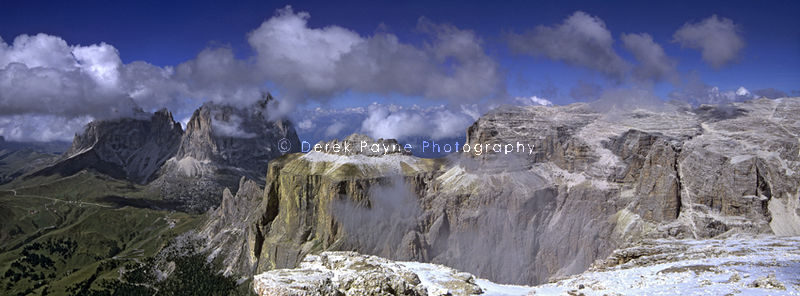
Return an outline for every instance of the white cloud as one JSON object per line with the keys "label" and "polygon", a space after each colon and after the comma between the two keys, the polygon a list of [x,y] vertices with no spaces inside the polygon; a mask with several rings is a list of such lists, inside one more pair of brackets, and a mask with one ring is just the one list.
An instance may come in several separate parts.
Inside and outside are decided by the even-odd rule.
{"label": "white cloud", "polygon": [[[418,29],[427,36],[421,44],[404,43],[394,34],[381,32],[370,35],[361,35],[351,30],[336,26],[313,28],[308,26],[309,13],[296,13],[288,6],[250,32],[247,39],[256,55],[246,59],[236,58],[231,49],[226,47],[205,49],[193,59],[175,66],[160,67],[141,61],[123,64],[118,50],[109,44],[71,45],[61,38],[45,34],[17,36],[10,44],[0,40],[0,116],[24,115],[20,120],[34,120],[33,116],[50,115],[67,119],[89,116],[95,118],[132,116],[134,109],[140,108],[150,111],[166,107],[179,114],[197,105],[186,100],[197,100],[236,105],[247,105],[260,98],[267,81],[274,83],[282,94],[281,102],[270,115],[281,115],[309,99],[324,101],[345,91],[416,96],[437,100],[447,100],[461,104],[504,95],[504,75],[497,63],[484,52],[481,39],[473,32],[445,24],[436,24],[423,18],[418,21]],[[68,130],[70,134],[79,130]]]}
{"label": "white cloud", "polygon": [[682,46],[701,50],[703,60],[715,68],[719,68],[735,60],[745,45],[744,39],[739,33],[737,26],[732,20],[725,18],[719,18],[716,14],[697,23],[687,23],[674,33],[673,37],[675,42],[679,42]]}
{"label": "white cloud", "polygon": [[110,90],[117,87],[119,80],[122,63],[116,48],[105,43],[98,44],[100,45],[80,46],[73,47],[72,53],[79,67],[90,76],[100,86]]}
{"label": "white cloud", "polygon": [[44,34],[38,34],[33,36],[25,35],[16,36],[12,44],[7,44],[0,39],[0,68],[4,68],[11,63],[20,63],[32,68],[39,67],[47,67],[62,70],[75,68],[76,63],[72,55],[72,48],[61,38]]}
{"label": "white cloud", "polygon": [[605,23],[599,18],[577,10],[560,24],[553,26],[538,26],[534,29],[522,34],[509,34],[508,39],[510,48],[517,53],[538,56],[544,56],[550,59],[562,61],[571,65],[582,66],[597,71],[617,80],[622,80],[629,67],[628,63],[623,60],[615,51],[613,47],[614,41],[610,31],[606,27]]}
{"label": "white cloud", "polygon": [[678,79],[678,73],[676,69],[677,62],[668,57],[661,46],[653,41],[652,37],[649,34],[643,33],[641,34],[622,34],[621,39],[625,48],[633,54],[635,59],[639,62],[634,69],[633,73],[635,78],[641,81],[659,81],[666,80],[677,83]]}
{"label": "white cloud", "polygon": [[257,135],[254,133],[246,132],[242,127],[243,119],[234,114],[228,116],[224,121],[218,116],[212,116],[211,124],[213,132],[217,135],[230,137],[235,138],[255,138]]}
{"label": "white cloud", "polygon": [[80,131],[89,122],[93,120],[91,116],[86,116],[71,118],[53,115],[5,115],[0,117],[0,133],[7,141],[39,141],[43,142],[54,141],[72,141],[75,131]]}
{"label": "white cloud", "polygon": [[135,104],[118,86],[121,62],[116,49],[105,43],[87,46],[68,46],[66,42],[60,38],[44,34],[31,36],[19,35],[11,45],[0,41],[0,106],[0,115],[37,114],[49,114],[67,117],[90,116],[98,117],[121,116],[130,116]]}
{"label": "white cloud", "polygon": [[179,122],[181,125],[182,129],[186,129],[188,125],[188,123],[191,119],[191,115],[189,116],[187,116],[182,119],[179,120]]}
{"label": "white cloud", "polygon": [[554,104],[549,100],[536,96],[532,96],[530,97],[519,97],[515,98],[515,100],[518,104],[525,105],[537,105],[550,106]]}
{"label": "white cloud", "polygon": [[305,119],[301,121],[297,125],[299,129],[304,130],[309,130],[315,127],[314,123],[309,119]]}
{"label": "white cloud", "polygon": [[735,94],[738,96],[749,96],[752,94],[747,89],[742,86],[741,86],[736,90]]}
{"label": "white cloud", "polygon": [[374,138],[403,139],[415,137],[428,137],[434,140],[460,136],[464,133],[466,128],[475,121],[471,115],[461,112],[455,112],[442,107],[425,109],[419,108],[413,108],[409,109],[401,108],[393,110],[388,106],[373,104],[368,109],[368,116],[362,123],[361,130]]}
{"label": "white cloud", "polygon": [[[263,81],[254,74],[255,65],[244,60],[236,59],[229,48],[205,49],[194,59],[173,67],[159,67],[139,61],[124,65],[116,48],[105,43],[84,46],[70,45],[60,37],[43,34],[31,35],[19,35],[10,45],[0,40],[0,116],[12,116],[23,121],[41,120],[47,116],[68,120],[87,117],[97,118],[132,117],[135,109],[155,110],[166,107],[176,112],[196,106],[185,101],[189,98],[239,105],[251,103],[261,98]],[[64,125],[49,129],[62,128],[66,130],[60,135],[70,135],[80,131],[80,125]],[[4,134],[21,129],[5,120],[1,127]],[[43,133],[38,137],[41,141],[50,137]],[[13,139],[22,137],[8,134],[6,138]],[[21,138],[32,139],[37,137],[33,134]]]}
{"label": "white cloud", "polygon": [[353,31],[337,26],[314,28],[308,26],[309,13],[303,12],[295,13],[288,5],[248,35],[248,40],[257,53],[256,59],[262,74],[286,90],[290,99],[300,101],[310,98],[325,100],[347,90],[369,93],[393,93],[456,101],[474,101],[503,92],[503,75],[495,61],[487,56],[482,48],[482,41],[473,32],[446,25],[435,24],[423,18],[419,20],[418,27],[432,38],[422,47],[401,42],[397,36],[389,33],[379,33],[369,36],[362,36]]}

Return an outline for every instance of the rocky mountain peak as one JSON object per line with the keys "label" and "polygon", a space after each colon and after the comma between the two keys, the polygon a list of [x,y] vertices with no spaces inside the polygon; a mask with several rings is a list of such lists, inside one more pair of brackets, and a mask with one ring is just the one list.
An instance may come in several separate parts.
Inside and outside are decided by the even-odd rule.
{"label": "rocky mountain peak", "polygon": [[119,118],[93,121],[88,124],[83,132],[75,135],[72,145],[62,156],[57,163],[38,172],[35,174],[47,174],[58,173],[62,175],[71,175],[82,169],[91,168],[116,178],[129,180],[139,183],[145,183],[152,179],[163,163],[176,152],[181,137],[183,132],[179,123],[174,121],[171,112],[164,110],[160,110],[148,116],[137,115],[131,118]]}
{"label": "rocky mountain peak", "polygon": [[[267,95],[265,98],[245,108],[239,108],[227,105],[210,102],[205,104],[195,111],[187,125],[187,129],[175,158],[179,160],[189,157],[199,161],[210,161],[220,165],[233,167],[249,171],[261,175],[265,174],[268,161],[285,153],[299,151],[300,146],[299,139],[291,122],[287,120],[269,120],[267,109],[271,96]],[[285,138],[290,142],[291,148],[286,151],[280,151],[277,146],[279,141]]]}
{"label": "rocky mountain peak", "polygon": [[[160,176],[149,186],[159,191],[164,198],[182,200],[191,211],[202,211],[218,205],[224,188],[237,190],[240,178],[245,177],[263,184],[269,161],[286,153],[296,152],[300,150],[300,142],[294,127],[290,121],[283,119],[276,120],[271,118],[268,111],[272,97],[268,94],[261,100],[246,107],[238,107],[210,102],[204,104],[194,112],[188,123],[175,156],[166,163],[160,172]],[[285,143],[283,147],[288,149],[281,150],[281,143]]]}

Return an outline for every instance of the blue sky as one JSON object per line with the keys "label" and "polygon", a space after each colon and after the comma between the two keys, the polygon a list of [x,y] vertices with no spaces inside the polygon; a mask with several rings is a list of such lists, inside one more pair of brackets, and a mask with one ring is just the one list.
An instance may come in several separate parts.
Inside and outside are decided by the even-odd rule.
{"label": "blue sky", "polygon": [[[162,69],[194,60],[203,49],[228,48],[237,59],[244,61],[260,55],[248,39],[248,34],[278,14],[279,10],[290,4],[295,13],[308,12],[306,28],[315,29],[336,26],[353,32],[366,39],[382,32],[390,33],[404,43],[425,51],[433,38],[431,33],[420,29],[421,16],[438,26],[447,24],[472,33],[480,40],[482,58],[487,58],[497,64],[502,86],[510,97],[541,96],[559,105],[580,100],[570,93],[580,83],[604,89],[642,87],[642,83],[628,77],[622,80],[610,78],[596,68],[551,57],[553,53],[520,54],[509,47],[509,36],[532,31],[539,25],[555,29],[578,11],[601,21],[613,39],[613,52],[632,68],[640,64],[622,42],[622,33],[647,33],[674,64],[678,79],[662,79],[645,85],[664,100],[692,79],[723,90],[734,90],[740,86],[753,90],[772,88],[789,94],[800,90],[800,5],[797,1],[602,1],[482,1],[424,1],[408,2],[386,1],[350,1],[343,3],[328,1],[279,2],[273,1],[241,1],[234,3],[218,1],[51,1],[6,1],[0,10],[0,36],[9,46],[17,35],[43,33],[61,38],[70,46],[86,46],[103,42],[115,47],[123,65],[139,60]],[[299,105],[307,104],[334,107],[365,106],[373,102],[407,105],[455,104],[452,99],[442,99],[425,91],[394,91],[393,85],[373,92],[370,87],[341,86],[313,93],[319,97],[332,97],[316,100],[298,100]],[[735,25],[735,33],[743,42],[743,47],[721,65],[714,66],[704,59],[700,50],[676,39],[676,31],[688,24],[698,24],[714,15]],[[307,89],[296,91],[297,86],[285,86],[287,82],[268,75],[260,85],[282,95],[307,94]],[[16,113],[8,112],[0,116],[47,113],[37,109],[12,106]],[[74,113],[54,115],[71,118],[82,114]],[[447,76],[449,60],[440,66]],[[180,100],[200,104],[182,94]],[[475,101],[485,104],[494,98]],[[93,112],[85,112],[87,116],[98,117]]]}
{"label": "blue sky", "polygon": [[[587,80],[598,78],[590,72],[541,59],[512,56],[502,41],[502,33],[510,31],[521,31],[535,26],[557,23],[575,11],[580,10],[601,18],[613,34],[647,32],[662,45],[668,54],[678,59],[680,71],[696,71],[711,84],[727,89],[746,84],[750,88],[774,87],[789,92],[800,88],[800,5],[795,1],[578,1],[481,1],[421,1],[405,3],[394,1],[349,1],[345,4],[328,1],[285,2],[281,1],[165,1],[13,1],[5,3],[0,11],[0,35],[7,41],[20,34],[46,33],[59,36],[73,44],[109,43],[119,49],[123,62],[141,60],[161,66],[174,65],[192,58],[206,46],[231,45],[240,57],[252,54],[244,36],[274,14],[275,10],[289,4],[299,11],[308,11],[311,15],[309,27],[341,26],[363,34],[370,34],[383,24],[402,39],[419,42],[419,34],[415,30],[417,18],[425,16],[437,22],[444,22],[477,32],[487,44],[487,50],[509,70],[512,79],[519,77],[532,82],[530,86],[508,85],[512,89],[538,91],[548,83],[565,88],[577,77]],[[672,42],[672,34],[684,23],[705,18],[713,14],[732,19],[741,29],[747,43],[740,61],[718,71],[703,64],[697,51],[685,49]]]}

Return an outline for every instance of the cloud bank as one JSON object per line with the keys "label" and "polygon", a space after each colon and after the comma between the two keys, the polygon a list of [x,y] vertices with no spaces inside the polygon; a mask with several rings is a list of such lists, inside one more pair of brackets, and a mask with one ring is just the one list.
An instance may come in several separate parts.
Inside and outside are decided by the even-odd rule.
{"label": "cloud bank", "polygon": [[425,18],[418,19],[418,29],[428,37],[429,41],[419,46],[400,41],[398,37],[390,33],[379,33],[369,36],[362,36],[355,32],[338,26],[312,28],[308,26],[309,14],[305,12],[296,13],[288,5],[248,35],[248,41],[256,53],[256,60],[262,73],[267,79],[276,83],[286,92],[290,100],[304,101],[310,99],[325,100],[348,90],[366,93],[387,94],[398,94],[448,100],[452,102],[472,102],[504,93],[504,75],[495,61],[486,54],[482,47],[482,40],[473,32],[445,24],[436,24]]}
{"label": "cloud bank", "polygon": [[[310,27],[310,13],[295,11],[287,5],[245,36],[254,55],[244,58],[235,56],[232,48],[225,46],[204,49],[192,59],[173,66],[159,67],[140,60],[124,64],[117,49],[108,44],[71,45],[59,37],[45,34],[21,35],[8,44],[0,37],[0,134],[11,140],[68,140],[86,123],[94,119],[133,116],[139,108],[148,111],[166,107],[178,113],[189,111],[204,101],[243,106],[260,99],[268,84],[281,93],[278,116],[288,114],[297,106],[312,102],[325,106],[332,98],[351,92],[380,96],[395,95],[414,97],[440,102],[449,107],[429,108],[398,108],[375,104],[345,120],[326,120],[326,124],[307,119],[297,121],[299,130],[321,129],[319,137],[334,137],[355,128],[374,137],[393,138],[425,137],[444,138],[458,135],[484,111],[499,104],[548,105],[558,92],[542,93],[537,96],[510,96],[506,89],[506,73],[484,47],[484,42],[475,32],[421,18],[417,19],[416,30],[422,38],[413,44],[379,28],[375,33],[363,35],[339,26]],[[626,95],[649,100],[652,95],[643,93],[657,83],[666,81],[677,87],[668,97],[696,103],[728,102],[756,96],[779,97],[787,94],[775,89],[757,90],[746,96],[713,88],[694,76],[681,77],[676,60],[668,56],[662,46],[646,33],[619,34],[621,48],[629,52],[635,61],[626,61],[615,49],[614,36],[599,17],[577,10],[557,24],[537,26],[523,33],[509,33],[504,38],[513,53],[545,58],[596,71],[617,84],[634,85],[635,91],[617,91],[579,80],[569,92],[571,98],[582,101]],[[701,50],[704,61],[717,69],[737,60],[745,44],[738,27],[732,20],[713,15],[696,23],[686,23],[673,34],[673,41],[684,47]],[[235,123],[221,128],[226,134],[249,138]]]}
{"label": "cloud bank", "polygon": [[466,128],[476,120],[474,111],[467,108],[460,112],[451,110],[441,106],[423,109],[418,107],[407,109],[400,106],[373,104],[367,110],[367,118],[362,122],[361,131],[374,138],[395,139],[405,140],[415,137],[429,137],[434,140],[457,137],[463,135]]}

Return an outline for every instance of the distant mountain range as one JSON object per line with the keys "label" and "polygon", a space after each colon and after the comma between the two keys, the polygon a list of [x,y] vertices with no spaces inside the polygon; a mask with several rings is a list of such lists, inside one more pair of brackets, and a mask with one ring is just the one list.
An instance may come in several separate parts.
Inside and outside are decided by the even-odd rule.
{"label": "distant mountain range", "polygon": [[60,154],[66,151],[70,147],[71,143],[66,141],[35,142],[28,142],[6,141],[4,137],[0,135],[0,150],[5,150],[14,151],[27,149],[36,152],[41,153],[56,154]]}
{"label": "distant mountain range", "polygon": [[[218,205],[224,188],[236,189],[242,176],[263,184],[267,165],[270,160],[283,154],[300,151],[300,143],[292,123],[287,120],[271,120],[267,111],[267,104],[274,99],[267,94],[263,99],[245,108],[238,108],[208,102],[195,111],[184,131],[168,110],[163,109],[151,114],[140,112],[131,118],[122,118],[94,121],[88,124],[83,132],[76,135],[70,147],[51,163],[40,163],[38,168],[27,166],[24,171],[16,171],[13,177],[33,178],[39,176],[70,176],[87,169],[118,179],[144,185],[154,194],[166,200],[173,200],[180,203],[183,210],[202,211]],[[0,142],[1,147],[11,147],[18,150],[29,147],[23,143]],[[286,139],[286,150],[279,149],[279,141]],[[37,148],[48,148],[56,144],[42,145]]]}

